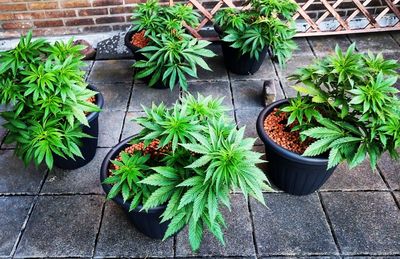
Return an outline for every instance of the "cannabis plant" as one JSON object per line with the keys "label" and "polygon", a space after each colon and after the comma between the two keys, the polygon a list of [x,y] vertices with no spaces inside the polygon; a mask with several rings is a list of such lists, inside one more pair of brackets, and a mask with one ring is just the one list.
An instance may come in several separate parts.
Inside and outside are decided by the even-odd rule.
{"label": "cannabis plant", "polygon": [[368,155],[372,169],[376,167],[377,161],[384,151],[388,151],[392,158],[399,158],[396,149],[400,147],[400,103],[397,95],[398,91],[394,86],[397,80],[397,71],[400,67],[396,60],[385,60],[381,54],[375,55],[371,53],[365,54],[356,53],[354,43],[344,52],[337,46],[335,50],[335,54],[318,61],[307,67],[300,69],[290,78],[303,85],[293,87],[303,95],[291,100],[289,105],[281,110],[289,113],[288,124],[295,122],[294,130],[300,130],[303,139],[308,137],[315,140],[302,155],[313,156],[329,153],[329,161],[328,168],[332,168],[342,161],[347,161],[350,167],[358,166]]}
{"label": "cannabis plant", "polygon": [[[243,55],[247,53],[252,57],[259,59],[260,54],[265,47],[270,47],[274,55],[282,66],[289,57],[296,46],[292,39],[295,33],[292,17],[298,7],[294,1],[290,0],[250,0],[245,2],[244,7],[239,9],[233,8],[224,8],[217,12],[215,16],[215,23],[222,31],[223,41],[231,43],[231,47],[239,49]],[[249,4],[250,8],[243,8]]]}
{"label": "cannabis plant", "polygon": [[223,229],[226,225],[224,218],[220,210],[221,205],[230,208],[230,190],[239,188],[244,194],[246,198],[250,195],[265,205],[262,190],[269,188],[266,176],[255,164],[262,162],[259,153],[252,151],[255,139],[244,138],[244,128],[237,130],[235,124],[225,116],[226,109],[222,104],[222,99],[216,99],[200,95],[196,98],[188,94],[169,109],[164,104],[154,105],[150,108],[143,107],[146,115],[134,120],[143,127],[140,133],[133,139],[131,143],[142,143],[146,146],[156,138],[158,142],[158,148],[168,150],[158,164],[149,168],[153,172],[143,179],[139,178],[138,184],[150,186],[154,188],[149,197],[143,200],[143,210],[147,210],[166,203],[166,209],[162,215],[162,222],[170,222],[164,237],[165,239],[180,231],[184,226],[189,225],[189,240],[193,250],[197,250],[200,246],[204,231],[208,230],[222,243],[224,244]]}
{"label": "cannabis plant", "polygon": [[73,45],[72,40],[66,43],[58,42],[51,44],[42,39],[32,40],[32,35],[30,31],[26,37],[22,37],[16,48],[0,53],[0,104],[12,104],[12,110],[0,113],[7,122],[3,125],[9,132],[6,139],[7,143],[16,142],[15,152],[27,165],[31,160],[37,165],[44,161],[48,167],[52,168],[54,155],[72,158],[76,156],[82,157],[79,147],[80,143],[79,139],[88,136],[82,132],[81,125],[89,125],[85,113],[99,110],[95,105],[87,101],[97,93],[86,88],[86,84],[84,80],[84,73],[80,68],[85,65],[81,60],[83,56],[79,53],[85,46]]}

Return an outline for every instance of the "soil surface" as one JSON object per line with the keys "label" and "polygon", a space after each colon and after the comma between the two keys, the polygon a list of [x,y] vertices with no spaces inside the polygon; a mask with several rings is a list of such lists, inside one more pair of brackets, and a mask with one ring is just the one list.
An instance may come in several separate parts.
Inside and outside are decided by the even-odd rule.
{"label": "soil surface", "polygon": [[302,155],[307,148],[312,142],[312,139],[308,139],[303,142],[300,140],[300,136],[299,131],[290,131],[296,125],[287,125],[287,119],[288,115],[284,112],[279,112],[279,108],[275,108],[274,111],[269,114],[266,118],[264,122],[264,129],[267,134],[275,143],[288,150]]}
{"label": "soil surface", "polygon": [[140,48],[147,46],[149,39],[144,36],[145,32],[144,30],[141,31],[134,34],[133,35],[131,40],[131,44]]}

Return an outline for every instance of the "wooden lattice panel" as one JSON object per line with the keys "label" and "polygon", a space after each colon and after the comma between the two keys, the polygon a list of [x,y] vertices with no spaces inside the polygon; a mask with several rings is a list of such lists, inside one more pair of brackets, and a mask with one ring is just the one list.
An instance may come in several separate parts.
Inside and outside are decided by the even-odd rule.
{"label": "wooden lattice panel", "polygon": [[[370,6],[374,0],[336,0],[332,1],[324,0],[307,0],[299,3],[300,7],[297,13],[293,17],[297,24],[302,24],[300,29],[298,25],[298,31],[295,37],[310,36],[315,36],[341,34],[347,34],[368,32],[389,31],[400,30],[400,9],[396,6],[400,0],[382,0],[383,10],[374,13],[370,11]],[[190,5],[194,6],[202,16],[202,20],[196,28],[186,27],[195,37],[211,40],[217,40],[217,37],[203,37],[199,32],[208,23],[213,20],[213,16],[221,7],[231,7],[236,8],[235,4],[230,0],[217,0],[212,8],[206,8],[202,5],[201,0],[188,0]],[[320,4],[323,8],[322,14],[313,19],[308,13],[308,8],[316,3]],[[354,6],[353,11],[345,16],[338,11],[342,4],[351,4]],[[389,24],[382,22],[390,16],[391,23]],[[361,26],[354,26],[355,22],[363,20]],[[169,0],[169,4],[173,5],[173,0]]]}

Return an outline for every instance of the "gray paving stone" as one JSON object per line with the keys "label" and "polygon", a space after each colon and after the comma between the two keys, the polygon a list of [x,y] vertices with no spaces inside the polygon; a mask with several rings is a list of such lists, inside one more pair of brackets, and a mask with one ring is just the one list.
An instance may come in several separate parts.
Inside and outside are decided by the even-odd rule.
{"label": "gray paving stone", "polygon": [[397,31],[393,32],[390,32],[391,35],[399,45],[400,43],[400,32],[395,32]]}
{"label": "gray paving stone", "polygon": [[255,250],[253,242],[251,221],[247,203],[242,195],[238,194],[232,194],[231,199],[231,211],[224,208],[223,211],[227,225],[227,229],[224,230],[225,240],[225,246],[220,245],[218,240],[214,238],[208,231],[204,236],[202,245],[197,254],[191,251],[188,239],[188,232],[186,228],[181,232],[178,235],[176,239],[176,256],[194,256],[198,255],[205,256],[255,256]]}
{"label": "gray paving stone", "polygon": [[347,259],[399,259],[400,257],[397,255],[393,256],[345,256],[342,258]]}
{"label": "gray paving stone", "polygon": [[262,106],[261,108],[241,109],[236,110],[236,114],[237,122],[238,126],[241,127],[246,126],[245,135],[246,137],[257,138],[256,142],[255,143],[261,146],[262,142],[258,137],[258,135],[256,129],[256,124],[257,118],[259,114],[262,109]]}
{"label": "gray paving stone", "polygon": [[121,140],[126,138],[135,134],[138,134],[142,128],[142,127],[132,120],[135,118],[142,117],[140,116],[145,116],[145,113],[143,112],[128,112],[125,119],[124,126],[122,134]]}
{"label": "gray paving stone", "polygon": [[342,163],[336,168],[334,172],[325,184],[321,188],[321,190],[387,190],[386,184],[385,184],[378,171],[372,172],[368,159],[359,166],[350,170],[347,165]]}
{"label": "gray paving stone", "polygon": [[130,50],[126,47],[124,43],[124,38],[126,33],[125,31],[119,33],[108,39],[106,39],[102,41],[97,44],[96,57],[96,59],[110,59],[129,58],[133,58],[133,55]]}
{"label": "gray paving stone", "polygon": [[1,145],[1,149],[6,149],[4,150],[11,149],[12,149],[12,150],[16,148],[16,144],[15,142],[11,143],[5,143],[7,139],[7,133],[6,133],[3,138],[3,141]]}
{"label": "gray paving stone", "polygon": [[326,255],[337,254],[338,252],[336,247],[317,195],[313,194],[306,196],[295,196],[284,194],[275,193],[273,194],[264,194],[268,209],[251,199],[251,207],[257,247],[259,255],[263,256],[272,255],[298,256],[311,254],[318,255]]}
{"label": "gray paving stone", "polygon": [[14,150],[0,150],[0,168],[3,170],[0,170],[0,193],[28,193],[33,194],[39,192],[40,185],[46,174],[46,169],[41,165],[38,169],[32,164],[25,168],[23,161],[18,158],[14,155]]}
{"label": "gray paving stone", "polygon": [[133,82],[134,70],[132,66],[134,62],[133,60],[106,60],[104,61],[95,61],[88,78],[88,82],[93,84],[96,88],[96,84],[117,83],[123,83],[132,84]]}
{"label": "gray paving stone", "polygon": [[352,255],[356,254],[365,255],[387,255],[400,253],[400,237],[399,233],[400,219],[400,211],[397,207],[390,193],[386,192],[336,192],[334,193],[322,193],[323,202],[332,225],[336,237],[341,250],[344,255]]}
{"label": "gray paving stone", "polygon": [[77,196],[45,196],[39,197],[39,200],[33,211],[16,252],[16,257],[66,257],[91,256],[93,251],[97,230],[100,221],[103,198],[100,196]]}
{"label": "gray paving stone", "polygon": [[10,196],[8,197],[0,197],[0,234],[0,256],[9,256],[16,241],[32,203],[34,197],[24,196],[26,197]]}
{"label": "gray paving stone", "polygon": [[352,42],[356,42],[357,48],[360,52],[368,52],[368,49],[369,50],[375,53],[384,51],[387,52],[395,51],[399,51],[400,48],[396,41],[387,33],[371,33],[369,34],[365,34],[349,35],[350,38]]}
{"label": "gray paving stone", "polygon": [[230,77],[232,81],[237,80],[263,80],[272,79],[276,77],[276,74],[274,66],[269,55],[265,58],[265,59],[263,63],[258,71],[252,75],[241,75],[235,74],[230,72]]}
{"label": "gray paving stone", "polygon": [[294,40],[297,45],[297,49],[293,52],[293,56],[309,55],[313,55],[312,50],[309,43],[308,42],[306,38],[295,38]]}
{"label": "gray paving stone", "polygon": [[278,100],[285,99],[285,96],[278,79],[273,79],[275,80],[270,80],[264,81],[263,88],[263,102],[264,106],[266,106]]}
{"label": "gray paving stone", "polygon": [[315,258],[322,259],[326,259],[341,258],[340,256],[334,255],[331,255],[327,256],[283,256],[285,257],[280,256],[276,256],[260,257],[260,259],[278,259],[287,258],[304,259]]}
{"label": "gray paving stone", "polygon": [[313,49],[313,50],[317,57],[323,57],[330,54],[333,54],[337,45],[343,50],[346,50],[351,44],[351,43],[347,37],[348,36],[325,36],[323,37],[311,37],[310,36],[309,41]]}
{"label": "gray paving stone", "polygon": [[95,256],[101,258],[106,256],[123,257],[162,257],[160,258],[171,257],[174,255],[173,246],[173,238],[170,238],[165,241],[151,239],[136,230],[132,223],[128,219],[122,209],[116,204],[112,202],[107,202],[96,248]]}
{"label": "gray paving stone", "polygon": [[128,103],[132,86],[131,85],[126,83],[122,84],[117,84],[111,83],[109,84],[96,84],[97,89],[101,92],[104,98],[104,102],[103,111],[125,111],[127,108]]}
{"label": "gray paving stone", "polygon": [[87,60],[83,61],[85,64],[85,66],[81,67],[81,70],[85,71],[85,75],[84,76],[85,80],[86,80],[88,76],[94,62],[90,60]]}
{"label": "gray paving stone", "polygon": [[5,121],[1,116],[0,118],[0,147],[2,142],[3,142],[3,140],[7,133],[7,130],[2,126],[5,122]]}
{"label": "gray paving stone", "polygon": [[125,112],[119,111],[102,111],[99,116],[99,132],[98,147],[112,147],[118,144],[122,128]]}
{"label": "gray paving stone", "polygon": [[400,190],[400,173],[399,175],[400,169],[400,161],[398,160],[396,161],[391,159],[388,153],[385,153],[378,162],[378,166],[381,171],[383,175],[383,176],[389,185],[392,190]]}
{"label": "gray paving stone", "polygon": [[219,98],[224,97],[223,104],[229,109],[233,109],[231,92],[229,84],[229,82],[225,81],[218,81],[214,82],[190,82],[189,85],[188,91],[197,98],[197,93],[199,93],[204,96],[208,96],[210,95],[215,98],[217,97]]}
{"label": "gray paving stone", "polygon": [[206,58],[204,59],[205,61],[212,70],[212,71],[205,70],[200,67],[197,67],[197,70],[198,78],[195,78],[190,76],[188,77],[188,81],[228,81],[229,79],[227,70],[226,70],[223,57],[221,47],[219,44],[214,44],[207,47],[210,49],[214,52],[217,56],[210,58]]}
{"label": "gray paving stone", "polygon": [[40,193],[81,193],[102,194],[104,193],[101,187],[99,176],[99,171],[104,158],[108,152],[110,148],[98,148],[95,157],[86,165],[80,168],[73,170],[64,170],[56,168],[50,172]]}
{"label": "gray paving stone", "polygon": [[180,91],[178,86],[174,87],[172,91],[169,89],[156,89],[152,88],[145,84],[135,83],[133,87],[129,108],[129,111],[143,111],[142,106],[143,105],[150,108],[153,102],[158,105],[162,102],[166,105],[169,106],[173,105],[180,96]]}
{"label": "gray paving stone", "polygon": [[232,81],[232,89],[235,106],[235,108],[239,109],[256,107],[263,107],[264,101],[263,90],[264,80],[247,80],[245,81]]}

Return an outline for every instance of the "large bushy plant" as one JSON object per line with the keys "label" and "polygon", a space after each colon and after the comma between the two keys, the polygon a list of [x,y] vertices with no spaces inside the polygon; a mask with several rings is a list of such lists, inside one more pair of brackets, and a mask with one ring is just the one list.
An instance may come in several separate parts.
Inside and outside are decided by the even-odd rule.
{"label": "large bushy plant", "polygon": [[400,103],[397,95],[399,91],[395,87],[397,79],[397,71],[400,67],[396,60],[385,60],[381,54],[375,55],[371,53],[363,54],[355,52],[355,44],[352,44],[345,53],[337,46],[334,54],[318,61],[307,67],[299,69],[296,74],[292,75],[291,79],[303,84],[293,88],[304,95],[291,100],[289,105],[281,110],[289,113],[288,124],[295,122],[299,124],[293,130],[300,130],[303,139],[308,137],[316,140],[306,149],[304,156],[314,156],[329,152],[329,163],[327,167],[331,168],[343,161],[347,161],[350,167],[358,166],[368,155],[372,169],[376,167],[377,161],[384,151],[388,151],[393,158],[399,158],[396,149],[400,147]]}
{"label": "large bushy plant", "polygon": [[270,47],[273,53],[277,58],[282,66],[289,57],[296,46],[292,38],[296,32],[294,26],[292,18],[298,7],[298,6],[293,0],[250,0],[245,2],[244,6],[240,8],[224,8],[217,12],[215,16],[215,23],[222,30],[223,36],[222,40],[231,43],[231,47],[240,49],[242,54],[249,53],[251,57],[259,58],[259,55],[265,47]]}
{"label": "large bushy plant", "polygon": [[[180,102],[176,102],[173,108],[167,108],[162,104],[158,106],[154,105],[150,108],[145,108],[145,116],[135,120],[144,129],[134,138],[133,143],[144,143],[145,147],[156,139],[159,143],[157,148],[167,150],[157,163],[150,167],[151,172],[146,168],[140,170],[141,174],[135,173],[138,177],[136,183],[149,186],[153,188],[150,195],[141,195],[140,200],[144,210],[150,209],[160,205],[167,204],[166,209],[162,216],[162,222],[170,221],[164,240],[173,235],[189,224],[189,240],[193,250],[197,250],[200,246],[204,230],[210,231],[220,242],[224,243],[223,232],[225,221],[220,209],[221,205],[230,208],[229,196],[232,189],[240,189],[244,194],[246,198],[250,195],[264,204],[262,190],[269,188],[266,176],[255,164],[262,162],[260,158],[261,154],[251,150],[256,139],[244,138],[244,128],[237,130],[235,124],[225,117],[226,110],[221,104],[223,99],[214,99],[210,97],[204,97],[200,95],[196,98],[187,94]],[[142,193],[141,188],[137,189],[137,185],[133,185],[131,191],[123,196],[131,198],[132,202],[136,200],[136,193]]]}
{"label": "large bushy plant", "polygon": [[79,52],[86,47],[72,44],[72,39],[66,43],[62,42],[49,43],[44,39],[32,40],[31,32],[22,38],[14,49],[0,53],[0,103],[9,105],[13,108],[0,114],[7,122],[3,125],[9,132],[6,139],[7,143],[16,142],[15,152],[26,164],[32,161],[37,165],[44,161],[50,169],[53,165],[53,158],[54,154],[64,157],[82,156],[79,147],[79,139],[87,136],[82,132],[81,125],[89,125],[85,113],[99,111],[98,107],[87,101],[97,93],[88,89],[84,79],[84,72],[80,70],[85,64],[80,60],[84,57]]}
{"label": "large bushy plant", "polygon": [[197,65],[207,70],[211,70],[204,60],[203,57],[212,57],[216,55],[210,50],[206,49],[210,42],[197,39],[185,32],[184,24],[195,27],[198,23],[198,14],[194,12],[192,6],[179,4],[168,6],[160,6],[157,0],[149,0],[145,3],[140,5],[134,10],[133,21],[135,31],[145,31],[145,35],[149,40],[147,46],[139,50],[146,59],[140,60],[133,65],[138,71],[135,77],[136,79],[149,78],[149,86],[152,86],[161,81],[172,89],[178,84],[186,90],[188,86],[187,81],[187,76],[197,77]]}

